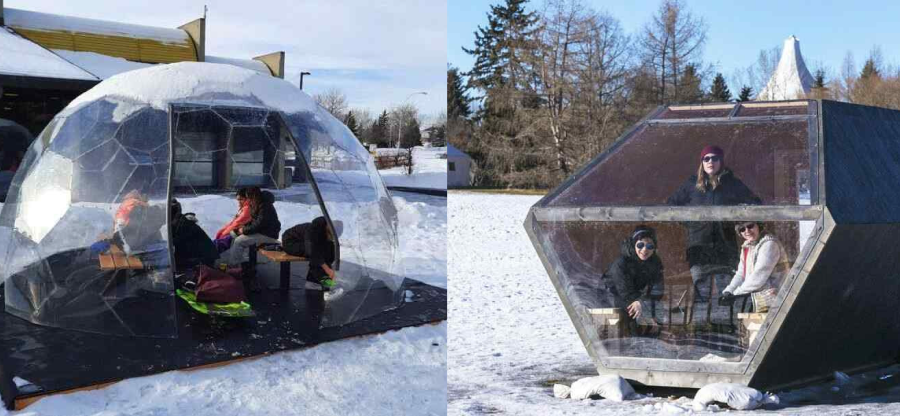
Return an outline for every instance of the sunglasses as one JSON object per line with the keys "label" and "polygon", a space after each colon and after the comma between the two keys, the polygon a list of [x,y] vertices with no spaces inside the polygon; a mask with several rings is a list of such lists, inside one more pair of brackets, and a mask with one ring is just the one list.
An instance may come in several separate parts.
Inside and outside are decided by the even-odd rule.
{"label": "sunglasses", "polygon": [[656,247],[654,244],[650,243],[638,242],[635,247],[639,250],[644,249],[646,246],[646,249],[650,250],[654,250]]}
{"label": "sunglasses", "polygon": [[747,230],[751,230],[755,228],[756,226],[755,224],[751,223],[749,224],[743,225],[738,228],[738,232],[741,233],[745,232]]}
{"label": "sunglasses", "polygon": [[706,156],[702,158],[703,162],[719,162],[721,159],[721,157],[719,156]]}

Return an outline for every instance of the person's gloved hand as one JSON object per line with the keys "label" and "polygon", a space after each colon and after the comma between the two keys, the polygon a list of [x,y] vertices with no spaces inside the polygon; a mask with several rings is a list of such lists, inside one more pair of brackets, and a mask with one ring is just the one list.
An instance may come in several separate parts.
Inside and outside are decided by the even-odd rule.
{"label": "person's gloved hand", "polygon": [[732,293],[728,292],[724,292],[719,298],[718,302],[720,306],[728,306],[733,305],[734,301],[735,301],[735,297]]}

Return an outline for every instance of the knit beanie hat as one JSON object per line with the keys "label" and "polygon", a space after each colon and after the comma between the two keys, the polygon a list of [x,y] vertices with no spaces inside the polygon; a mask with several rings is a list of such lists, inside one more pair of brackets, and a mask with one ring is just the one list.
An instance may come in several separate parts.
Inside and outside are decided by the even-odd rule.
{"label": "knit beanie hat", "polygon": [[654,229],[648,226],[644,225],[640,225],[636,227],[631,236],[631,241],[632,245],[638,241],[644,238],[651,238],[655,246],[657,244],[657,240],[656,233]]}
{"label": "knit beanie hat", "polygon": [[701,161],[706,155],[711,154],[717,155],[724,159],[724,151],[720,147],[712,145],[707,145],[709,146],[704,147],[700,154]]}

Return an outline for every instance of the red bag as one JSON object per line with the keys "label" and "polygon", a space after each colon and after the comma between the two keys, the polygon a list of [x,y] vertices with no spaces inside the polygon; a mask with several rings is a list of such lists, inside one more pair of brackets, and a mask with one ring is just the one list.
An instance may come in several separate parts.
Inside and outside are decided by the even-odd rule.
{"label": "red bag", "polygon": [[201,302],[220,303],[238,303],[245,300],[245,295],[243,283],[231,275],[204,265],[199,265],[197,270],[198,274],[198,278],[196,288],[196,299]]}

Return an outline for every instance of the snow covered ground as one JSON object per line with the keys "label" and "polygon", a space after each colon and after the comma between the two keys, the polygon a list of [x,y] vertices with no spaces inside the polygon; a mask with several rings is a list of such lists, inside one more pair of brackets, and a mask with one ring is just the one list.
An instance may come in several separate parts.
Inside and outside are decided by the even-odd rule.
{"label": "snow covered ground", "polygon": [[413,175],[408,175],[405,167],[397,167],[378,171],[388,187],[402,187],[436,189],[447,189],[447,147],[415,147],[413,151]]}
{"label": "snow covered ground", "polygon": [[[446,380],[447,322],[329,343],[302,350],[285,352],[262,358],[212,369],[187,372],[174,372],[122,381],[104,389],[45,398],[19,413],[0,410],[0,415],[163,415],[349,415],[446,414]],[[407,276],[436,286],[447,287],[446,270],[446,198],[405,193],[395,193],[392,198],[398,210],[401,251]],[[204,214],[217,218],[218,210],[203,210]],[[229,206],[223,212],[237,208]]]}
{"label": "snow covered ground", "polygon": [[[692,413],[690,398],[666,398],[672,391],[652,390],[638,392],[658,396],[618,403],[607,400],[570,400],[553,398],[552,385],[558,383],[569,385],[578,378],[596,375],[596,371],[522,226],[528,210],[540,197],[450,191],[448,198],[448,279],[449,283],[448,318],[450,323],[448,359],[448,414],[502,414],[533,415],[582,414],[612,415]],[[900,364],[886,369],[852,376],[846,384],[825,383],[788,392],[778,392],[782,405],[776,410],[777,414],[827,415],[900,414]],[[763,411],[732,412],[728,414],[755,414]]]}

